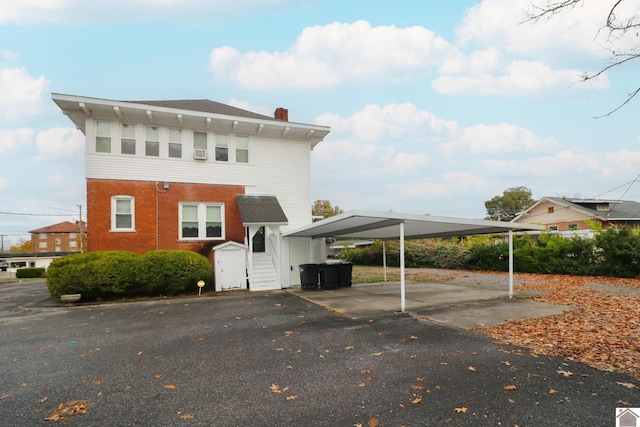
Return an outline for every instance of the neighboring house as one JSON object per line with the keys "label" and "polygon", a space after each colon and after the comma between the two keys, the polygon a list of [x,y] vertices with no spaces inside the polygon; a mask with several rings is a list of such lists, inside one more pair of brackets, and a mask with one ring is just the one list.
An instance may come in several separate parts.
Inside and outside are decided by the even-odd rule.
{"label": "neighboring house", "polygon": [[73,223],[66,221],[34,230],[28,231],[31,235],[31,252],[81,252],[84,248],[84,235],[86,228],[85,223]]}
{"label": "neighboring house", "polygon": [[586,231],[590,229],[589,222],[593,222],[606,229],[612,226],[624,226],[634,229],[640,229],[640,203],[634,201],[594,199],[585,199],[554,197],[544,197],[515,218],[511,222],[523,224],[540,224],[545,226],[546,231],[555,231],[563,233]]}
{"label": "neighboring house", "polygon": [[157,249],[181,249],[199,252],[214,262],[214,249],[227,242],[236,242],[245,245],[249,286],[253,289],[274,289],[299,285],[298,265],[323,257],[324,248],[308,239],[282,239],[281,233],[311,223],[310,177],[310,152],[330,132],[328,127],[288,121],[288,109],[277,108],[273,118],[209,100],[141,101],[119,101],[53,93],[52,99],[86,137],[85,164],[87,197],[88,251],[128,250],[140,253]]}
{"label": "neighboring house", "polygon": [[10,274],[15,272],[21,268],[43,268],[47,269],[53,260],[69,254],[75,253],[77,252],[10,252],[8,253],[0,253],[0,271],[9,271]]}

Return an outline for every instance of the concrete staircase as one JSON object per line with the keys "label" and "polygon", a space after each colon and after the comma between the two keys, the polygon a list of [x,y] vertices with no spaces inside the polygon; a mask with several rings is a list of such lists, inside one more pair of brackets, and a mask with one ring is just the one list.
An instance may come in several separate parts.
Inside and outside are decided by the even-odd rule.
{"label": "concrete staircase", "polygon": [[272,290],[281,289],[281,285],[274,265],[271,256],[266,253],[253,253],[253,273],[250,279],[249,286],[251,291]]}

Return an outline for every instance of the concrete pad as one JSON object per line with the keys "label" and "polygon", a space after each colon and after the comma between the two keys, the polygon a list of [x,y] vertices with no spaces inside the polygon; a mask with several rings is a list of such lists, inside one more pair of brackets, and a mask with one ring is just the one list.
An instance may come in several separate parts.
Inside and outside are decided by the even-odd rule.
{"label": "concrete pad", "polygon": [[[508,290],[499,290],[439,283],[407,282],[405,286],[405,310],[416,317],[426,318],[449,325],[464,328],[486,327],[517,320],[559,314],[572,308],[569,306],[562,306],[523,299],[517,291],[513,299],[508,299]],[[351,287],[311,290],[289,289],[288,292],[328,309],[354,319],[372,317],[399,312],[401,307],[399,282],[386,282],[388,283],[356,284]]]}

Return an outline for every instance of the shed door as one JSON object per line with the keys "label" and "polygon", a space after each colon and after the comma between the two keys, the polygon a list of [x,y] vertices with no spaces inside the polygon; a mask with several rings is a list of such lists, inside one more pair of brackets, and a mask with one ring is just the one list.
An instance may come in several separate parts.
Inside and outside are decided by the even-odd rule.
{"label": "shed door", "polygon": [[216,262],[215,278],[216,286],[216,290],[245,289],[246,285],[245,256],[244,251],[240,250],[221,250],[216,252],[215,258]]}

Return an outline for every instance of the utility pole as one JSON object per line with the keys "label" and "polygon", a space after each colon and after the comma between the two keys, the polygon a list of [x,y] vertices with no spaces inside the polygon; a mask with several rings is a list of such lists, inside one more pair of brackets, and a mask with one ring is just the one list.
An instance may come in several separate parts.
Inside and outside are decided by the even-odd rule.
{"label": "utility pole", "polygon": [[80,252],[83,253],[83,240],[84,242],[83,233],[83,229],[82,210],[82,205],[77,205],[79,208],[79,220],[80,240]]}
{"label": "utility pole", "polygon": [[4,237],[8,237],[8,235],[0,235],[0,252],[4,253]]}

